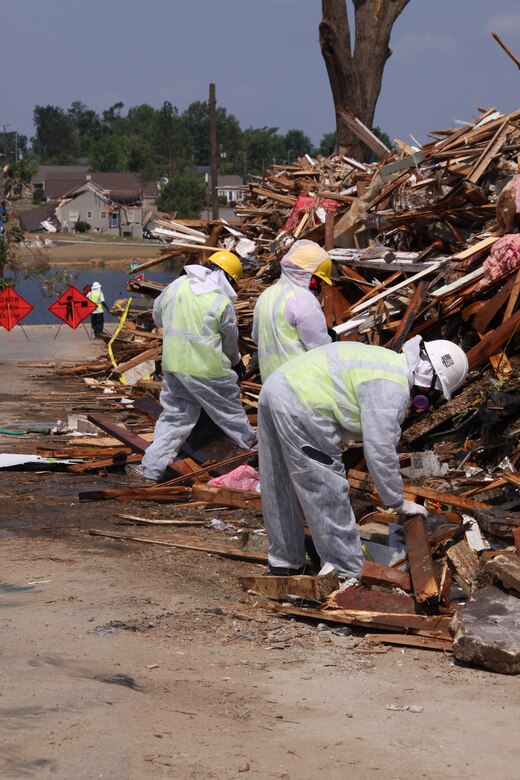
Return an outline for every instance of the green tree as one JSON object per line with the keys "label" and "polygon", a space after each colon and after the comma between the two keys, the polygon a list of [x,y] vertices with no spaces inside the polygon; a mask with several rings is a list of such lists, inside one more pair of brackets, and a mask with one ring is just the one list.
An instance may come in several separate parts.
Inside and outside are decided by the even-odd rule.
{"label": "green tree", "polygon": [[178,109],[166,100],[155,115],[152,130],[154,159],[158,171],[157,175],[171,175],[175,172],[182,172],[186,165],[193,162],[193,144],[191,135],[184,121],[179,115]]}
{"label": "green tree", "polygon": [[334,151],[336,144],[336,132],[334,131],[323,134],[320,143],[318,150],[319,154],[328,157],[332,155]]}
{"label": "green tree", "polygon": [[97,113],[80,101],[74,101],[68,109],[68,115],[74,127],[75,149],[77,156],[81,158],[87,157],[90,146],[100,135],[101,131],[101,121]]}
{"label": "green tree", "polygon": [[41,162],[69,163],[74,161],[76,157],[74,126],[73,121],[63,109],[52,105],[42,106],[36,105],[33,114],[33,120],[36,130],[33,145],[34,152]]}
{"label": "green tree", "polygon": [[302,131],[297,129],[290,129],[283,138],[288,163],[307,154],[312,154],[314,150],[311,139]]}
{"label": "green tree", "polygon": [[[209,132],[209,109],[207,101],[197,101],[190,104],[182,116],[183,122],[191,137],[193,157],[193,164],[200,166],[210,165]],[[242,140],[242,132],[238,120],[223,107],[219,106],[216,110],[217,128],[217,143],[220,157],[219,166],[222,170],[227,167],[236,167]]]}
{"label": "green tree", "polygon": [[277,134],[278,128],[274,127],[264,127],[262,128],[249,128],[244,133],[244,147],[247,158],[247,168],[250,173],[261,174],[263,164],[268,168],[274,164],[281,164],[286,157],[284,138]]}
{"label": "green tree", "polygon": [[177,217],[187,219],[191,218],[195,219],[200,217],[201,210],[206,192],[206,187],[204,179],[200,176],[182,175],[175,174],[169,180],[161,189],[157,204],[159,209],[168,213],[176,212]]}
{"label": "green tree", "polygon": [[128,170],[128,155],[126,142],[124,137],[120,136],[103,136],[92,143],[89,150],[88,161],[91,170],[105,172],[123,172]]}

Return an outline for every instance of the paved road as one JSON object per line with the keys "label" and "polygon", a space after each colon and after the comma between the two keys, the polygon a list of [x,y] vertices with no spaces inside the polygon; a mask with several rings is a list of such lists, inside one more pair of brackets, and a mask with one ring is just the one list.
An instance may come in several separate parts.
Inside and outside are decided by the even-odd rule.
{"label": "paved road", "polygon": [[92,340],[89,325],[78,327],[75,331],[64,324],[61,328],[57,325],[34,325],[32,326],[17,326],[9,332],[0,327],[0,363],[11,362],[59,362],[72,361],[77,362],[94,360],[99,354],[106,354],[105,342]]}

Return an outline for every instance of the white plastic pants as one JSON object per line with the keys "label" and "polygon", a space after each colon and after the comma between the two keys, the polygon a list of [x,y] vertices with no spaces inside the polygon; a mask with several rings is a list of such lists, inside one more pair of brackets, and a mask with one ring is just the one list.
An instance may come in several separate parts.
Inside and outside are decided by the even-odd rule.
{"label": "white plastic pants", "polygon": [[242,448],[249,449],[255,441],[256,436],[248,421],[242,406],[238,387],[235,381],[229,377],[205,379],[180,374],[164,373],[160,400],[163,409],[155,426],[153,442],[147,449],[142,460],[145,478],[159,480],[163,478],[167,467],[177,456],[182,445],[186,440],[197,422],[201,409],[205,410],[209,417],[234,441]]}
{"label": "white plastic pants", "polygon": [[264,521],[269,540],[268,560],[271,566],[297,569],[305,564],[304,530],[300,506],[310,531],[322,564],[331,563],[341,575],[359,577],[364,561],[360,540],[349,498],[349,487],[341,457],[341,428],[333,420],[301,406],[282,374],[275,373],[269,379],[260,393],[258,422],[260,483]]}

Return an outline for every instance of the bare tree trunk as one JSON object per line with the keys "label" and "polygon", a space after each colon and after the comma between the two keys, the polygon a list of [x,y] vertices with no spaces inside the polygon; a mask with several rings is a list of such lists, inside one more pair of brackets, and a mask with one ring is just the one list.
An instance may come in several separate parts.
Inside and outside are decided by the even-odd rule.
{"label": "bare tree trunk", "polygon": [[393,25],[410,0],[352,0],[355,15],[354,48],[352,53],[350,28],[346,0],[322,0],[322,18],[319,29],[321,50],[326,64],[336,112],[336,151],[362,160],[367,158],[368,149],[349,129],[339,116],[336,108],[341,107],[353,114],[371,129],[382,82],[384,67],[391,54],[389,43]]}

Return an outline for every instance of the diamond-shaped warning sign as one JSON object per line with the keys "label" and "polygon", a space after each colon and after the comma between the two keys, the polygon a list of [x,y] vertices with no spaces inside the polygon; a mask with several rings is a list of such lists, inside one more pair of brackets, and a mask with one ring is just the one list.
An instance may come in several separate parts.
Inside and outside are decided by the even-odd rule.
{"label": "diamond-shaped warning sign", "polygon": [[0,293],[0,325],[10,331],[16,324],[30,313],[34,307],[14,290],[14,288],[9,286],[3,289]]}
{"label": "diamond-shaped warning sign", "polygon": [[82,292],[72,285],[61,295],[61,296],[48,307],[49,311],[60,319],[72,328],[76,329],[82,321],[88,317],[98,306],[87,298]]}

